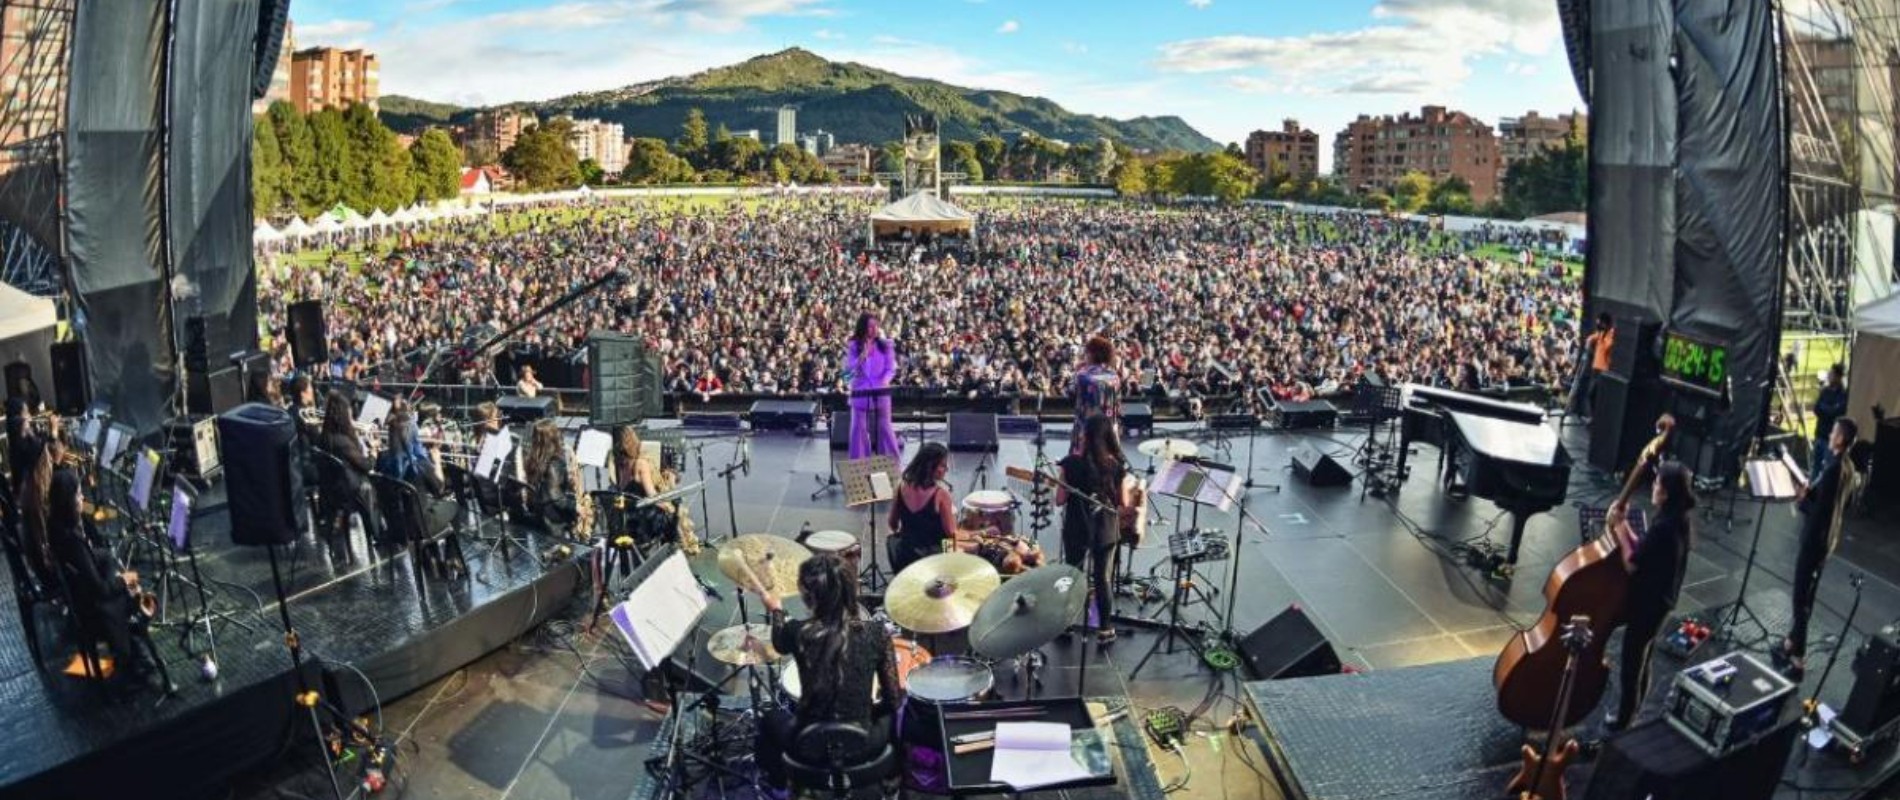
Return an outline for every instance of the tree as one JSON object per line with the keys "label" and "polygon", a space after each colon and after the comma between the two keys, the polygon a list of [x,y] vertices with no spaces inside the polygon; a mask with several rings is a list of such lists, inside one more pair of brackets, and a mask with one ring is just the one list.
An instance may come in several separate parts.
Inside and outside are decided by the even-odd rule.
{"label": "tree", "polygon": [[876,170],[882,172],[901,173],[903,169],[904,153],[903,143],[899,140],[883,143],[879,148],[875,165]]}
{"label": "tree", "polygon": [[1007,149],[1006,143],[999,137],[987,134],[975,143],[975,154],[984,174],[998,180],[1003,176]]}
{"label": "tree", "polygon": [[597,160],[589,158],[578,161],[578,170],[581,184],[588,186],[597,186],[601,184],[605,176],[605,171]]}
{"label": "tree", "polygon": [[1103,136],[1092,150],[1090,161],[1081,166],[1083,176],[1088,182],[1098,184],[1108,183],[1121,156],[1118,148],[1112,140]]}
{"label": "tree", "polygon": [[515,144],[503,156],[503,163],[514,175],[517,181],[526,188],[536,191],[576,185],[580,179],[579,159],[569,143],[571,128],[571,121],[558,118],[543,124],[531,126],[519,135]]}
{"label": "tree", "polygon": [[479,167],[499,164],[501,154],[498,148],[498,143],[491,139],[475,138],[469,138],[462,149],[467,166],[474,167]]}
{"label": "tree", "polygon": [[1164,187],[1171,194],[1213,198],[1225,203],[1236,203],[1253,192],[1258,180],[1254,171],[1239,158],[1225,151],[1209,153],[1198,153],[1164,159],[1156,166],[1168,166],[1166,184],[1151,177],[1151,184]]}
{"label": "tree", "polygon": [[710,158],[711,166],[741,175],[750,174],[760,169],[765,147],[760,141],[750,138],[728,138],[722,141],[715,140]]}
{"label": "tree", "polygon": [[965,173],[969,182],[974,183],[983,181],[985,173],[975,145],[966,141],[951,141],[948,150],[951,171]]}
{"label": "tree", "polygon": [[1433,186],[1425,210],[1430,214],[1470,215],[1474,212],[1475,206],[1471,197],[1471,187],[1465,179],[1456,175],[1450,175]]}
{"label": "tree", "polygon": [[444,199],[456,197],[460,190],[461,154],[445,131],[438,128],[431,128],[423,133],[409,149],[413,164],[418,197],[422,199]]}
{"label": "tree", "polygon": [[1150,177],[1146,164],[1139,159],[1131,158],[1118,164],[1111,175],[1111,181],[1118,193],[1125,198],[1139,197],[1148,194]]}
{"label": "tree", "polygon": [[1421,171],[1410,171],[1401,176],[1391,187],[1391,199],[1399,210],[1407,212],[1416,212],[1422,209],[1429,200],[1433,189],[1433,180]]}
{"label": "tree", "polygon": [[313,156],[311,168],[303,172],[300,179],[305,188],[299,194],[299,206],[305,217],[318,214],[338,203],[355,199],[348,194],[346,187],[356,183],[358,152],[351,142],[348,128],[341,112],[333,108],[325,108],[310,115],[308,119]]}
{"label": "tree", "polygon": [[817,157],[792,143],[780,143],[767,152],[766,172],[774,182],[782,183],[792,181],[803,183],[820,183],[835,180]]}
{"label": "tree", "polygon": [[677,152],[697,168],[705,168],[709,144],[707,124],[701,109],[694,107],[689,109],[682,125],[680,135],[676,141]]}
{"label": "tree", "polygon": [[633,184],[666,184],[691,182],[695,176],[691,166],[682,158],[670,151],[666,142],[653,138],[637,138],[630,144],[627,165],[623,170],[621,177],[623,182]]}
{"label": "tree", "polygon": [[1573,136],[1560,146],[1545,148],[1539,153],[1512,165],[1506,173],[1503,186],[1504,206],[1511,216],[1526,218],[1562,211],[1581,210],[1588,206],[1588,154],[1584,143]]}
{"label": "tree", "polygon": [[269,216],[288,205],[290,201],[289,184],[290,169],[284,158],[275,129],[265,116],[255,127],[254,142],[251,157],[252,169],[253,215],[257,217]]}

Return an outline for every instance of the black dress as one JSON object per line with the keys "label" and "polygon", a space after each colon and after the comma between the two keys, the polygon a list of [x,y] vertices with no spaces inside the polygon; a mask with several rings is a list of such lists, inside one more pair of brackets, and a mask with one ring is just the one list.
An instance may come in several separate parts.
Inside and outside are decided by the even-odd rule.
{"label": "black dress", "polygon": [[1619,679],[1622,690],[1616,718],[1618,727],[1628,726],[1649,690],[1651,646],[1677,602],[1686,569],[1688,549],[1688,522],[1681,511],[1660,510],[1638,544],[1625,602],[1625,627],[1620,659]]}
{"label": "black dress", "polygon": [[867,744],[861,752],[846,757],[848,761],[873,755],[891,743],[894,711],[900,700],[896,688],[899,684],[891,638],[880,625],[865,621],[847,622],[846,642],[837,673],[822,677],[801,642],[801,634],[811,623],[805,620],[785,620],[781,614],[773,614],[772,644],[776,651],[790,655],[798,667],[803,690],[793,714],[778,710],[767,715],[758,743],[758,763],[774,785],[785,785],[782,755],[788,751],[807,763],[820,762],[826,756],[798,735],[809,725],[831,721],[858,725],[867,732]]}
{"label": "black dress", "polygon": [[938,493],[943,491],[941,487],[934,487],[920,509],[911,509],[901,491],[894,501],[898,507],[899,535],[891,537],[889,544],[893,575],[916,561],[943,552],[943,540],[950,537],[951,532],[944,530],[940,509],[937,504]]}
{"label": "black dress", "polygon": [[1084,570],[1089,576],[1096,612],[1096,628],[1108,628],[1113,614],[1112,580],[1120,535],[1119,496],[1125,471],[1118,465],[1105,470],[1084,455],[1069,455],[1059,462],[1064,481],[1072,488],[1064,508],[1063,527],[1064,562]]}

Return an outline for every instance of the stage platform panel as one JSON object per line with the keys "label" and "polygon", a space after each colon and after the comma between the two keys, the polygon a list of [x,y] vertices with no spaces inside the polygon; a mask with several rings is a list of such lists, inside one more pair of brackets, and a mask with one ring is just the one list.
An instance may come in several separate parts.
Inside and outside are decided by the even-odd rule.
{"label": "stage platform panel", "polygon": [[[60,620],[48,612],[38,616],[50,670],[36,671],[22,635],[0,637],[0,701],[7,705],[7,725],[0,727],[0,797],[102,797],[136,787],[146,797],[204,797],[224,791],[233,775],[293,748],[312,748],[309,716],[291,705],[298,682],[292,674],[265,549],[230,545],[228,516],[217,502],[194,517],[201,572],[213,594],[211,608],[227,615],[216,622],[218,679],[203,681],[197,661],[185,650],[181,620],[198,607],[195,591],[180,583],[171,586],[167,624],[155,625],[152,635],[178,692],[166,698],[154,686],[117,697],[102,686],[58,672],[72,651]],[[586,549],[555,566],[544,566],[539,553],[553,544],[535,531],[518,529],[522,546],[495,553],[470,538],[464,545],[472,577],[418,582],[407,550],[385,553],[366,548],[360,536],[347,548],[322,545],[307,535],[279,551],[291,616],[304,647],[306,679],[346,712],[359,714],[443,676],[514,639],[564,606],[584,574]],[[0,592],[0,615],[18,620],[12,591]],[[192,650],[202,651],[205,639],[200,625]],[[147,582],[157,580],[151,569],[140,569]]]}

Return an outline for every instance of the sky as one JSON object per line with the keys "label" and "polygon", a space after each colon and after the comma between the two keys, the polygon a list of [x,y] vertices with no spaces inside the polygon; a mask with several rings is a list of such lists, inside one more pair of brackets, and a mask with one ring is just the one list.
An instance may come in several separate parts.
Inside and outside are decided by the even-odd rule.
{"label": "sky", "polygon": [[382,92],[470,106],[536,100],[687,74],[798,45],[825,57],[961,85],[1048,97],[1072,111],[1116,117],[1175,114],[1220,142],[1240,142],[1255,129],[1277,130],[1287,117],[1321,134],[1323,167],[1330,167],[1332,136],[1359,114],[1398,114],[1429,103],[1445,105],[1491,122],[1531,110],[1553,115],[1582,106],[1564,52],[1554,1],[1540,0],[563,0],[297,0],[291,5],[297,46],[365,46],[379,54]]}

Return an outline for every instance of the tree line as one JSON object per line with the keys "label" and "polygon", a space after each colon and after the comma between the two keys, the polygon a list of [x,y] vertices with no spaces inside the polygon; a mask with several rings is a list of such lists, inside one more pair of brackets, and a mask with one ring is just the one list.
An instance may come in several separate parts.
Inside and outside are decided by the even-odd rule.
{"label": "tree line", "polygon": [[253,211],[257,217],[315,216],[341,203],[366,214],[378,209],[390,213],[419,201],[452,198],[458,195],[462,154],[444,130],[430,129],[406,148],[366,105],[354,104],[345,109],[328,108],[303,115],[288,103],[279,100],[255,120],[252,155]]}
{"label": "tree line", "polygon": [[839,179],[818,157],[791,143],[782,143],[769,147],[757,139],[733,136],[723,123],[710,130],[700,108],[691,108],[688,113],[678,136],[670,142],[656,138],[637,138],[630,141],[627,163],[620,176],[621,181],[628,184],[733,183],[776,183],[825,184],[834,183]]}

